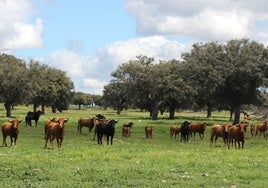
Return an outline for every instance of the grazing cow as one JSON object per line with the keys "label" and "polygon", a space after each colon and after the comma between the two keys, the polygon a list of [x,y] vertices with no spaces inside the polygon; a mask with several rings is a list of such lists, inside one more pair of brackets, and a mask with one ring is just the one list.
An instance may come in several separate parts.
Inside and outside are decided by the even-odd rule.
{"label": "grazing cow", "polygon": [[190,127],[190,134],[192,138],[192,132],[194,135],[194,140],[195,138],[195,134],[198,133],[199,133],[200,139],[203,139],[204,137],[204,133],[206,128],[208,124],[205,122],[201,123],[191,123],[189,129]]}
{"label": "grazing cow", "polygon": [[268,125],[268,121],[264,121],[266,122],[261,123],[256,126],[256,130],[255,137],[259,134],[259,138],[260,138],[262,134],[263,136],[267,141],[267,137]]}
{"label": "grazing cow", "polygon": [[122,127],[122,136],[125,137],[130,137],[132,126],[135,124],[132,122],[127,123],[129,124],[124,124]]}
{"label": "grazing cow", "polygon": [[77,129],[80,133],[81,135],[82,131],[83,126],[84,127],[88,127],[89,131],[89,133],[90,133],[94,126],[96,119],[96,117],[92,117],[94,118],[81,118],[78,120],[78,124]]}
{"label": "grazing cow", "polygon": [[39,111],[33,112],[29,111],[25,117],[26,126],[32,126],[32,125],[31,121],[33,120],[35,121],[35,125],[36,127],[40,116],[41,114],[42,116],[42,111],[38,110]]}
{"label": "grazing cow", "polygon": [[255,125],[250,125],[251,138],[255,138],[256,134],[257,126]]}
{"label": "grazing cow", "polygon": [[4,122],[2,125],[2,129],[3,141],[2,146],[8,147],[7,146],[7,144],[6,140],[7,136],[10,136],[11,141],[11,145],[14,146],[16,145],[16,142],[18,137],[19,129],[18,131],[18,126],[21,121],[22,120],[14,119],[8,122]]}
{"label": "grazing cow", "polygon": [[184,142],[188,142],[189,140],[190,130],[189,125],[190,127],[190,122],[186,121],[182,123],[181,126],[181,143],[183,139]]}
{"label": "grazing cow", "polygon": [[[223,139],[224,144],[227,146],[228,142],[228,134],[230,125],[228,123],[224,123],[226,124],[220,125],[216,124],[212,126],[211,125],[211,130],[210,145],[214,144],[213,143],[213,139],[215,142],[215,146],[218,146],[217,141],[218,137],[222,137]],[[214,139],[215,136],[215,141]]]}
{"label": "grazing cow", "polygon": [[47,126],[47,132],[46,139],[45,148],[47,148],[47,143],[49,138],[53,150],[54,146],[53,142],[56,137],[58,148],[61,148],[64,137],[65,131],[65,123],[68,122],[68,119],[62,118],[60,118],[56,120],[58,121],[50,121]]}
{"label": "grazing cow", "polygon": [[228,150],[230,147],[230,142],[233,142],[234,139],[235,142],[235,148],[238,149],[236,148],[240,149],[240,142],[243,150],[244,146],[245,138],[245,133],[244,124],[240,124],[242,125],[235,125],[231,126],[229,130],[228,141]]}
{"label": "grazing cow", "polygon": [[107,143],[108,146],[109,144],[109,136],[110,138],[110,142],[111,146],[113,143],[113,139],[115,132],[115,124],[119,122],[119,120],[109,120],[107,122],[99,121],[97,126],[96,124],[96,128],[97,134],[98,144],[102,144],[102,139],[103,135],[106,135]]}
{"label": "grazing cow", "polygon": [[181,128],[180,127],[175,125],[171,125],[170,128],[170,137],[171,139],[174,135],[176,140],[176,136],[178,135],[178,138],[181,131]]}
{"label": "grazing cow", "polygon": [[146,125],[145,130],[146,139],[150,139],[148,138],[152,139],[153,132],[155,127],[153,126],[147,126]]}

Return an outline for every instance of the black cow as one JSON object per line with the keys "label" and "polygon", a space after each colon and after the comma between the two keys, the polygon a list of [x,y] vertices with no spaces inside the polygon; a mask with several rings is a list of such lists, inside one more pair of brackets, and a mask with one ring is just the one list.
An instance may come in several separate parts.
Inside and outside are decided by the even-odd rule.
{"label": "black cow", "polygon": [[98,142],[98,144],[102,144],[102,136],[105,135],[106,135],[107,141],[107,145],[109,145],[109,136],[110,138],[110,142],[111,146],[113,142],[113,138],[115,133],[115,124],[118,123],[118,120],[110,120],[105,123],[105,122],[100,121],[96,127],[97,136]]}
{"label": "black cow", "polygon": [[190,129],[189,125],[190,127],[190,122],[186,121],[182,123],[181,126],[181,143],[183,139],[184,142],[188,142],[189,140],[190,133]]}
{"label": "black cow", "polygon": [[36,127],[40,116],[42,113],[43,112],[39,110],[35,112],[33,112],[29,111],[25,117],[26,126],[32,126],[32,125],[31,121],[33,120],[35,121],[35,125]]}

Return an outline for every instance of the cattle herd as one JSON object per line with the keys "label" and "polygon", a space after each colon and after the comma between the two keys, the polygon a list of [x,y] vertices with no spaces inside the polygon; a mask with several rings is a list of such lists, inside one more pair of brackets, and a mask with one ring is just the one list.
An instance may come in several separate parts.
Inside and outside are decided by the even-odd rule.
{"label": "cattle herd", "polygon": [[[244,120],[239,123],[240,124],[232,125],[228,123],[211,125],[210,129],[210,145],[219,146],[218,142],[218,138],[221,137],[226,148],[230,149],[230,144],[235,145],[235,148],[244,148],[246,133],[248,125],[248,121]],[[97,134],[97,143],[102,145],[102,138],[105,136],[108,145],[112,145],[115,132],[115,126],[120,120],[110,120],[106,118],[103,115],[99,114],[91,118],[82,118],[78,119],[77,130],[81,135],[82,131],[82,128],[87,126],[89,133],[94,130],[94,141]],[[180,136],[180,141],[186,143],[191,138],[195,139],[195,135],[198,133],[200,140],[204,139],[204,133],[209,123],[203,122],[191,122],[185,121],[180,125],[171,125],[169,128],[170,138]],[[69,120],[65,118],[52,118],[45,121],[44,129],[45,135],[45,148],[47,148],[47,143],[49,139],[52,148],[54,148],[54,140],[56,139],[58,148],[61,148],[64,137],[65,129],[65,124]],[[6,137],[10,136],[12,146],[15,146],[19,133],[18,126],[21,120],[17,119],[13,119],[8,122],[4,122],[1,127],[2,127],[3,142],[2,146],[7,147]],[[250,125],[251,138],[260,137],[264,137],[267,141],[268,131],[268,120],[256,125]],[[32,126],[31,120],[35,120],[35,127],[37,125],[41,111],[35,112],[28,112],[25,118],[26,126]],[[130,122],[122,125],[122,137],[130,137],[134,122]],[[145,126],[145,139],[152,139],[153,134],[155,127],[153,126]]]}

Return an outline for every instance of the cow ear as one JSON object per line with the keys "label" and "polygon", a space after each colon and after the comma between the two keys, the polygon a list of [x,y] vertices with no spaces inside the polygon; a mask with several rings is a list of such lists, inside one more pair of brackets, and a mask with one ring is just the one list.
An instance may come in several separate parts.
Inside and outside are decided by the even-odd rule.
{"label": "cow ear", "polygon": [[23,122],[21,121],[23,120],[19,120],[19,123]]}
{"label": "cow ear", "polygon": [[63,121],[68,122],[68,118]]}

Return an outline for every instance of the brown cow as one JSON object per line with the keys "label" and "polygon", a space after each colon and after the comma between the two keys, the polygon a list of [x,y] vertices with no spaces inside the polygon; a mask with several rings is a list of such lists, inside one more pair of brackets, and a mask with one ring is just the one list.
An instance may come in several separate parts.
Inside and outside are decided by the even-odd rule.
{"label": "brown cow", "polygon": [[83,126],[84,127],[88,127],[89,131],[89,133],[90,133],[94,126],[95,125],[96,117],[92,117],[94,118],[81,118],[78,120],[78,124],[77,129],[80,133],[81,135],[82,131]]}
{"label": "brown cow", "polygon": [[2,129],[3,141],[2,146],[3,146],[7,147],[7,143],[6,140],[7,136],[10,136],[11,141],[11,145],[14,146],[16,145],[16,143],[18,136],[19,133],[18,126],[21,121],[22,120],[14,119],[8,122],[4,122],[2,125]]}
{"label": "brown cow", "polygon": [[172,138],[175,134],[175,140],[177,135],[178,135],[178,138],[181,130],[181,127],[175,125],[171,125],[170,128],[170,138]]}
{"label": "brown cow", "polygon": [[155,127],[153,126],[147,126],[146,125],[145,130],[146,139],[150,139],[148,138],[152,139],[153,132]]}
{"label": "brown cow", "polygon": [[251,138],[255,138],[256,134],[257,126],[255,125],[250,125]]}
{"label": "brown cow", "polygon": [[255,137],[259,134],[259,138],[260,138],[262,134],[263,136],[267,141],[267,137],[268,125],[268,121],[264,121],[266,122],[261,123],[256,126],[256,130]]}
{"label": "brown cow", "polygon": [[134,124],[133,122],[129,122],[129,123],[123,125],[122,128],[122,136],[125,137],[130,137],[131,133],[131,130]]}
{"label": "brown cow", "polygon": [[215,136],[215,146],[218,146],[217,141],[218,137],[222,137],[223,139],[224,144],[227,146],[228,140],[228,134],[230,125],[228,123],[224,123],[226,124],[220,125],[216,124],[212,126],[211,127],[211,132],[210,145],[214,144],[213,143],[214,138]]}
{"label": "brown cow", "polygon": [[191,137],[193,132],[194,136],[194,140],[195,138],[195,134],[198,133],[199,133],[200,139],[203,139],[204,137],[204,133],[206,128],[208,124],[205,122],[201,123],[191,123],[189,127],[190,129],[190,133]]}
{"label": "brown cow", "polygon": [[123,127],[122,125],[122,136],[125,137],[130,137],[131,129],[130,127]]}
{"label": "brown cow", "polygon": [[53,149],[54,147],[54,146],[53,142],[56,137],[58,148],[61,148],[64,137],[65,129],[65,123],[68,122],[68,119],[62,118],[58,118],[56,122],[50,121],[47,127],[47,132],[46,139],[45,148],[47,148],[47,143],[49,138],[52,146]]}
{"label": "brown cow", "polygon": [[54,118],[53,116],[53,118],[46,120],[44,125],[45,135],[45,141],[46,139],[48,126],[50,122],[57,122],[57,118]]}
{"label": "brown cow", "polygon": [[228,150],[230,147],[230,142],[233,142],[234,139],[235,142],[235,148],[238,149],[236,148],[240,149],[240,142],[242,146],[242,150],[244,148],[245,136],[245,124],[238,124],[240,125],[235,125],[231,126],[229,130],[228,141]]}

